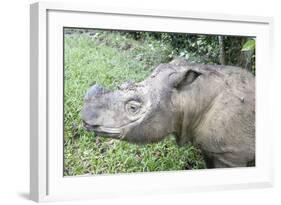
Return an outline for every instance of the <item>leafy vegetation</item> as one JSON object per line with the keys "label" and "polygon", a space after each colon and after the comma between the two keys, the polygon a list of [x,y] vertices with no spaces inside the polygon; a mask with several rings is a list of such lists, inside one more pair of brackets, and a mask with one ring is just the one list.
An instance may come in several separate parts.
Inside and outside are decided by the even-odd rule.
{"label": "leafy vegetation", "polygon": [[177,56],[185,57],[187,59],[191,62],[198,63],[219,64],[232,65],[242,67],[254,73],[255,67],[255,38],[250,37],[234,36],[208,35],[196,34],[174,33],[166,33],[144,32],[126,32],[126,35],[131,37],[137,40],[142,40],[148,37],[152,37],[157,40],[164,42],[167,44],[171,45],[172,49],[169,55],[170,57]]}
{"label": "leafy vegetation", "polygon": [[[220,63],[221,46],[218,40],[218,36],[196,35],[165,33],[133,32],[106,31],[98,30],[73,29],[65,29],[64,48],[64,175],[68,176],[90,174],[99,174],[122,173],[150,171],[162,171],[196,169],[205,168],[200,151],[189,143],[182,147],[178,147],[173,136],[169,136],[161,142],[147,145],[136,145],[121,141],[100,137],[83,129],[80,118],[80,112],[83,105],[83,98],[88,88],[93,84],[98,83],[109,89],[114,90],[119,85],[129,80],[139,82],[146,78],[158,64],[168,62],[175,56],[181,56],[186,58],[191,62],[216,64]],[[240,65],[241,57],[246,48],[248,49],[247,42],[248,38],[238,37],[224,37],[223,42],[225,60],[227,64]],[[250,62],[254,60],[251,53]]]}

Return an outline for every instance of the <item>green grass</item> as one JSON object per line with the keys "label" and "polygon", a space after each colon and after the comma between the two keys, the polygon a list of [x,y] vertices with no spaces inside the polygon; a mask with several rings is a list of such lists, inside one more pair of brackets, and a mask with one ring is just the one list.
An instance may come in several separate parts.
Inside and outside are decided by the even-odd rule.
{"label": "green grass", "polygon": [[134,40],[128,36],[121,35],[117,32],[103,32],[99,31],[96,35],[81,34],[65,35],[64,44],[64,107],[64,175],[68,176],[88,174],[98,174],[121,173],[152,171],[158,171],[181,170],[206,168],[198,149],[189,144],[182,147],[178,147],[173,137],[169,136],[164,140],[158,143],[146,145],[136,145],[121,141],[106,138],[98,137],[93,133],[86,132],[81,125],[80,116],[80,111],[83,105],[83,98],[87,90],[92,84],[97,83],[102,85],[107,88],[112,90],[122,83],[129,80],[141,81],[147,77],[158,64],[170,61],[171,46],[148,37],[144,42]]}

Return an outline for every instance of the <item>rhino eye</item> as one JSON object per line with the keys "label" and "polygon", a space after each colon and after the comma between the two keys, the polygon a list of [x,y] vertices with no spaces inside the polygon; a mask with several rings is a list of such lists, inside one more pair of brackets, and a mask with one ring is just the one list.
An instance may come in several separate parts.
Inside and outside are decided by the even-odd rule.
{"label": "rhino eye", "polygon": [[130,101],[126,104],[125,108],[126,106],[126,111],[131,114],[135,115],[136,114],[140,111],[141,105],[141,103],[136,101]]}

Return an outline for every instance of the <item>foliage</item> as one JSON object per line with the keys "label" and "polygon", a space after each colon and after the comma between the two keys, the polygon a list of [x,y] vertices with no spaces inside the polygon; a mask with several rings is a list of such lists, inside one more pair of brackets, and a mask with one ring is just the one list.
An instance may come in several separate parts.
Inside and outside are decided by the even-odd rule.
{"label": "foliage", "polygon": [[246,61],[246,62],[248,65],[250,71],[254,74],[255,74],[256,67],[255,66],[255,62],[256,58],[255,53],[256,42],[254,38],[249,38],[243,45],[242,49],[241,50],[245,57],[246,56],[247,56]]}
{"label": "foliage", "polygon": [[[171,58],[177,56],[185,57],[187,59],[192,63],[201,63],[216,64],[220,64],[219,58],[220,50],[219,39],[217,35],[188,34],[182,33],[174,33],[140,32],[126,32],[125,35],[134,38],[135,40],[144,41],[148,37],[153,38],[157,40],[171,45],[172,49],[169,55]],[[252,46],[252,50],[256,49],[253,46],[255,42],[255,38],[251,38],[249,43],[248,41],[248,37],[234,36],[223,36],[224,52],[226,65],[232,65],[246,68],[252,71],[252,69],[246,67],[247,61],[251,61],[251,65],[254,65],[255,59],[252,55],[247,55],[250,53],[240,52],[245,51],[246,47],[243,47],[246,41],[247,42],[247,49],[251,49],[248,46]]]}
{"label": "foliage", "polygon": [[242,51],[248,51],[256,49],[255,48],[255,40],[253,39],[249,39],[249,41],[248,39],[244,45],[243,44]]}

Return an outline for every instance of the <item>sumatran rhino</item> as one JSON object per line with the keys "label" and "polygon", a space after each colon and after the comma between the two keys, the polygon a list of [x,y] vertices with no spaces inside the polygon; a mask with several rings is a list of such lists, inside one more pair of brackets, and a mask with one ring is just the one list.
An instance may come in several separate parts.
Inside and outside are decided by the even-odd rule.
{"label": "sumatran rhino", "polygon": [[251,73],[238,67],[194,64],[188,64],[185,60],[177,59],[167,64],[160,64],[147,79],[139,83],[128,83],[121,85],[119,89],[113,92],[107,91],[99,85],[92,86],[86,94],[84,106],[81,115],[85,128],[89,131],[93,131],[98,135],[124,140],[134,143],[150,143],[159,141],[169,134],[173,134],[180,146],[190,141],[201,149],[208,168],[219,167],[237,167],[254,166],[255,160],[255,78]]}

